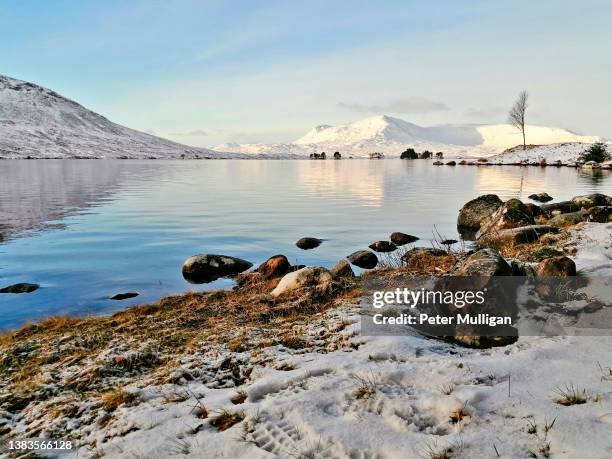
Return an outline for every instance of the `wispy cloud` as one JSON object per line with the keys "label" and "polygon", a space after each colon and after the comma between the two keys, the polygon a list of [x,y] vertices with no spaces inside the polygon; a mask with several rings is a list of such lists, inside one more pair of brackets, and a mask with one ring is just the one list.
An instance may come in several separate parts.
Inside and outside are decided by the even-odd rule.
{"label": "wispy cloud", "polygon": [[379,105],[371,105],[339,102],[338,105],[339,108],[356,112],[367,113],[394,113],[421,114],[439,111],[444,111],[449,110],[449,107],[443,103],[430,100],[423,97],[415,96],[400,99]]}
{"label": "wispy cloud", "polygon": [[173,136],[186,137],[205,136],[209,135],[207,131],[200,129],[195,129],[197,130],[193,130],[184,132],[174,132],[169,134]]}

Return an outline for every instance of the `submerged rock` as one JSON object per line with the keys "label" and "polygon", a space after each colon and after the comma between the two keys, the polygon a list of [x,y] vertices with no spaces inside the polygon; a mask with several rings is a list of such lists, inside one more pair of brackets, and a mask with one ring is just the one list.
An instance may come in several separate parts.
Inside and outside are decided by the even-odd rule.
{"label": "submerged rock", "polygon": [[315,238],[311,237],[306,237],[299,239],[296,243],[297,247],[304,250],[308,250],[313,249],[319,246],[323,241],[320,239]]}
{"label": "submerged rock", "polygon": [[199,254],[188,258],[184,263],[182,269],[183,277],[188,281],[194,283],[205,283],[210,282],[222,277],[234,276],[252,267],[252,263],[242,259],[230,256],[209,254]]}
{"label": "submerged rock", "polygon": [[560,256],[558,257],[546,258],[537,265],[536,271],[538,276],[543,277],[561,277],[576,276],[576,266],[573,260],[565,256]]}
{"label": "submerged rock", "polygon": [[337,264],[331,269],[331,273],[334,279],[345,278],[354,278],[355,275],[349,263],[345,260],[339,260]]}
{"label": "submerged rock", "polygon": [[377,252],[391,252],[397,249],[397,247],[394,243],[387,241],[377,241],[369,245],[369,248]]}
{"label": "submerged rock", "polygon": [[374,253],[367,250],[361,250],[353,253],[347,257],[350,262],[354,265],[364,269],[373,269],[378,263],[378,258]]}
{"label": "submerged rock", "polygon": [[18,283],[16,284],[10,285],[1,289],[0,288],[0,293],[12,293],[14,294],[29,293],[33,292],[41,287],[37,284],[27,283]]}
{"label": "submerged rock", "polygon": [[286,256],[282,255],[276,255],[271,257],[259,266],[256,270],[266,279],[270,279],[279,277],[284,275],[290,271],[291,266]]}
{"label": "submerged rock", "polygon": [[299,270],[286,274],[280,281],[276,287],[271,293],[272,296],[277,297],[283,294],[307,287],[314,288],[320,293],[326,293],[330,291],[332,287],[332,274],[326,269],[322,267],[306,267]]}
{"label": "submerged rock", "polygon": [[547,202],[553,200],[551,196],[544,192],[541,193],[533,194],[532,194],[527,197],[530,199],[540,202]]}
{"label": "submerged rock", "polygon": [[488,234],[500,231],[505,229],[521,227],[535,224],[532,214],[526,206],[518,199],[511,199],[507,201],[492,214],[483,221],[476,235],[476,240]]}
{"label": "submerged rock", "polygon": [[496,195],[492,194],[486,194],[478,197],[468,202],[460,209],[457,221],[457,225],[458,229],[461,234],[474,233],[479,230],[483,221],[494,213],[504,202]]}
{"label": "submerged rock", "polygon": [[415,236],[400,232],[394,232],[390,235],[390,239],[395,245],[400,246],[405,245],[416,241],[420,239],[419,238]]}
{"label": "submerged rock", "polygon": [[112,300],[123,300],[136,297],[140,294],[136,292],[127,292],[125,293],[119,293],[109,298]]}

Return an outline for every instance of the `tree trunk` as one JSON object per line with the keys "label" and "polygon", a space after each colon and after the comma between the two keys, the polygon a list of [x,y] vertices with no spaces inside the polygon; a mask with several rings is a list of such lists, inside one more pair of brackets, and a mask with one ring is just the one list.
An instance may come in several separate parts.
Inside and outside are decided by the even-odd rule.
{"label": "tree trunk", "polygon": [[525,133],[525,129],[524,124],[522,129],[523,141],[523,149],[526,150],[526,144]]}

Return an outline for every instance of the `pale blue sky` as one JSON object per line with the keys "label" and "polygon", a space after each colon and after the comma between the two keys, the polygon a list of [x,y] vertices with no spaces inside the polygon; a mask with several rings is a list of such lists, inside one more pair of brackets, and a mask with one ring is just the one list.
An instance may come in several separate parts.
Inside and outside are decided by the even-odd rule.
{"label": "pale blue sky", "polygon": [[504,122],[508,106],[522,88],[532,95],[528,122],[566,127],[579,132],[612,138],[610,107],[612,100],[612,2],[606,1],[364,1],[152,1],[0,0],[0,73],[44,85],[122,124],[194,145],[211,146],[227,141],[292,141],[317,124],[335,124],[383,113],[420,124]]}

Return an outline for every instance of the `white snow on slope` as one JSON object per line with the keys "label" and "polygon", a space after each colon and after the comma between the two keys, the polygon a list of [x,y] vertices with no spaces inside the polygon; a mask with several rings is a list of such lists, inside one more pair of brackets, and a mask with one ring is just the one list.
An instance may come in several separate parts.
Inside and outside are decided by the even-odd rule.
{"label": "white snow on slope", "polygon": [[72,158],[76,157],[93,158],[182,158],[207,158],[240,157],[243,155],[218,153],[208,149],[187,146],[118,125],[72,101],[50,90],[34,84],[0,75],[0,158]]}
{"label": "white snow on slope", "polygon": [[[383,115],[368,118],[354,122],[336,126],[322,125],[316,127],[292,143],[280,144],[222,144],[215,148],[222,150],[249,153],[262,153],[267,152],[284,153],[291,152],[304,155],[311,153],[325,151],[330,154],[335,151],[356,156],[365,156],[376,151],[382,152],[390,156],[397,156],[409,146],[418,150],[443,151],[446,156],[489,156],[522,143],[522,137],[518,130],[507,124],[489,125],[445,125],[424,127],[396,118]],[[528,125],[526,129],[528,141],[533,144],[547,144],[563,142],[579,142],[592,143],[602,140],[596,136],[582,136],[560,128]]]}

